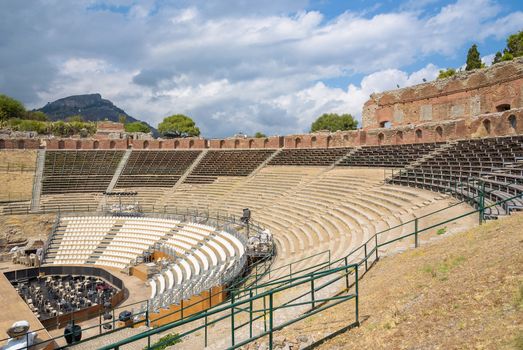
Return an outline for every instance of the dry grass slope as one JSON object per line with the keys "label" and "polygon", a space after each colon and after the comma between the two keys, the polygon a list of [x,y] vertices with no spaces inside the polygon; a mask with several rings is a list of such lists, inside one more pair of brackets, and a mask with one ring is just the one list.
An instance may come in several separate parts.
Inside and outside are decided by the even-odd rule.
{"label": "dry grass slope", "polygon": [[[364,321],[360,327],[337,336],[321,345],[321,349],[523,349],[523,212],[502,220],[489,222],[483,226],[439,240],[429,245],[381,260],[362,280],[360,286],[360,314]],[[301,334],[310,334],[317,340],[326,334],[330,334],[351,322],[353,315],[352,305],[342,305],[310,318],[281,334],[291,340]]]}

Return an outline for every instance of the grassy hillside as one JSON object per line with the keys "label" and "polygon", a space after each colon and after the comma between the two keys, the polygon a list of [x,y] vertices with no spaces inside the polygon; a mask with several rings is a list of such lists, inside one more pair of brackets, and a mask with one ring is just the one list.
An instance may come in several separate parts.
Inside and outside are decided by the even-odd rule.
{"label": "grassy hillside", "polygon": [[[498,221],[491,221],[482,226],[463,233],[441,239],[429,245],[381,260],[360,282],[360,312],[362,323],[360,327],[341,334],[321,344],[319,349],[523,349],[523,212]],[[308,334],[316,341],[352,322],[354,304],[349,302],[312,317],[279,334],[292,341],[300,335]]]}

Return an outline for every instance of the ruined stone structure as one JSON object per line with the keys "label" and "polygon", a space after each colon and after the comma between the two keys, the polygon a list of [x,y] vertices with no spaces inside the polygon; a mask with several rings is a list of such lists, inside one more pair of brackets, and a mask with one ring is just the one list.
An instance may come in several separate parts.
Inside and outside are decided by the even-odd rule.
{"label": "ruined stone structure", "polygon": [[61,149],[193,149],[210,148],[214,149],[287,148],[324,148],[369,145],[421,143],[491,136],[523,134],[523,57],[516,60],[497,64],[488,68],[459,73],[454,77],[372,95],[363,108],[362,129],[351,131],[327,132],[259,138],[244,137],[221,139],[185,138],[175,139],[159,139],[125,133],[122,124],[110,122],[99,123],[97,134],[92,138],[46,139],[11,137],[0,136],[0,149],[38,148]]}
{"label": "ruined stone structure", "polygon": [[364,130],[379,128],[416,125],[431,122],[446,122],[494,112],[502,112],[514,108],[523,107],[523,57],[518,60],[496,64],[488,68],[459,73],[452,77],[414,86],[376,94],[372,94],[370,99],[364,104],[362,122]]}

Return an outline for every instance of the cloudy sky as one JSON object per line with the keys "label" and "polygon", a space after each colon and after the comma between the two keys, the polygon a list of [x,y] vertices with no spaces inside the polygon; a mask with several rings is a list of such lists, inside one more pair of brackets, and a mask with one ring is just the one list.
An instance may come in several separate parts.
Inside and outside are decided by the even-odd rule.
{"label": "cloudy sky", "polygon": [[462,66],[471,43],[477,43],[481,54],[487,62],[504,46],[507,35],[523,29],[523,1],[469,0],[445,1],[432,0],[382,1],[358,0],[277,0],[265,1],[243,0],[109,0],[105,1],[25,0],[0,0],[0,92],[19,99],[29,108],[42,107],[46,102],[70,95],[98,92],[131,115],[155,125],[170,114],[184,113],[194,118],[206,137],[224,137],[239,132],[250,134],[259,131],[272,135],[307,131],[315,117],[326,112],[350,113],[360,119],[362,106],[371,93],[433,79],[441,68]]}

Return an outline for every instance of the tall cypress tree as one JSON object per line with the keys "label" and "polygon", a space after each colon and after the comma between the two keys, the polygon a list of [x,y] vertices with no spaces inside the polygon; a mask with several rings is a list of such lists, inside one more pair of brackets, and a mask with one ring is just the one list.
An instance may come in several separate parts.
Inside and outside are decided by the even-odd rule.
{"label": "tall cypress tree", "polygon": [[479,51],[478,52],[477,45],[473,44],[471,48],[468,51],[466,62],[466,70],[469,71],[475,69],[481,68],[482,64]]}

